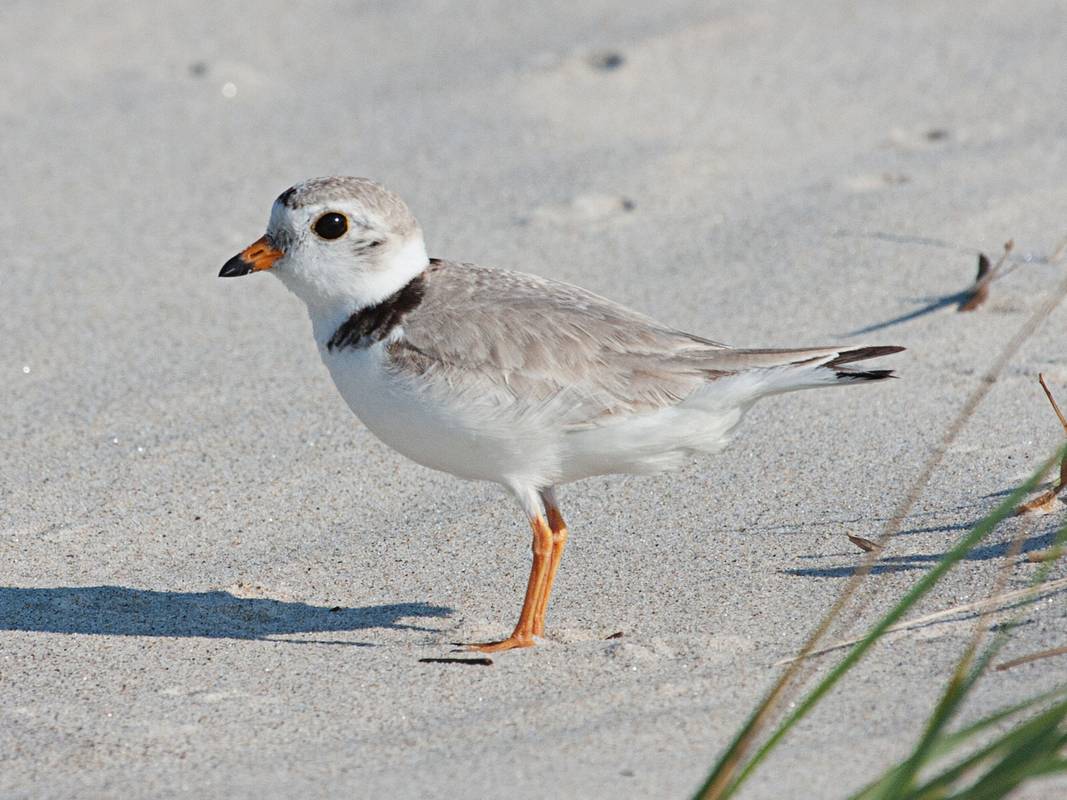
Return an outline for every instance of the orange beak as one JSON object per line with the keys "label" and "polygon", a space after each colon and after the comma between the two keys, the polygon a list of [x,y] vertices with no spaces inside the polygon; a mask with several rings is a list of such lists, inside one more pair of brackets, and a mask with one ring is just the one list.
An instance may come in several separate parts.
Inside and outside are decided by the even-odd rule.
{"label": "orange beak", "polygon": [[274,246],[269,237],[265,235],[246,248],[240,253],[227,261],[219,273],[219,277],[231,277],[245,275],[251,272],[270,269],[284,254]]}

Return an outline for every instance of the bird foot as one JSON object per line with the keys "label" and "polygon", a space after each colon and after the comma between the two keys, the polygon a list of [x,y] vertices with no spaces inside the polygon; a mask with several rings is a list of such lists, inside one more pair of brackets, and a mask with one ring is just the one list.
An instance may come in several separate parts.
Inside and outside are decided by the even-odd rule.
{"label": "bird foot", "polygon": [[493,642],[475,643],[465,643],[460,646],[463,651],[489,653],[500,652],[512,649],[531,647],[535,645],[534,637],[530,634],[523,634],[519,635],[514,634],[503,640]]}

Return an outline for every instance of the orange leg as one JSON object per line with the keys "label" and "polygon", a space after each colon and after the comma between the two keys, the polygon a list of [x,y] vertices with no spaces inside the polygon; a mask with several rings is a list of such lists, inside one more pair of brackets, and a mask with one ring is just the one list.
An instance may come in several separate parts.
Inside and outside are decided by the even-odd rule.
{"label": "orange leg", "polygon": [[553,551],[553,532],[549,525],[542,517],[538,516],[530,521],[533,532],[533,560],[524,601],[518,622],[512,634],[506,639],[500,641],[466,645],[467,649],[483,652],[493,652],[533,646],[538,607],[541,598],[546,592]]}
{"label": "orange leg", "polygon": [[558,508],[552,504],[547,504],[547,509],[549,526],[552,532],[552,551],[546,581],[535,611],[534,620],[534,635],[542,636],[544,632],[545,618],[548,604],[556,575],[561,561],[568,536],[568,530],[565,522]]}

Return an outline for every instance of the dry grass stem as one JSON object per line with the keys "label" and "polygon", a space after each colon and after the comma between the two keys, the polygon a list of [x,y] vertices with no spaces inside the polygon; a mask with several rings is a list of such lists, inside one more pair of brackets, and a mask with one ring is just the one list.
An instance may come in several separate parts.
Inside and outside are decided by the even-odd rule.
{"label": "dry grass stem", "polygon": [[[807,638],[797,656],[781,663],[787,666],[716,766],[698,795],[703,800],[713,800],[731,793],[739,772],[751,770],[754,765],[747,761],[750,750],[773,718],[780,714],[780,705],[791,689],[798,692],[793,682],[798,679],[802,665],[816,650],[819,643],[853,600],[859,588],[880,557],[881,551],[872,551],[866,555],[815,629]],[[1034,310],[1003,348],[947,428],[917,476],[885,525],[876,542],[883,547],[897,534],[960,433],[994,385],[1007,365],[1038,327],[1067,296],[1067,277],[1048,294],[1038,308]],[[771,746],[784,735],[793,720],[789,719],[786,727],[774,733],[766,746]],[[852,608],[851,622],[858,620],[866,603],[861,601]]]}
{"label": "dry grass stem", "polygon": [[1067,252],[1067,237],[1064,237],[1050,256],[1049,255],[1048,263],[1053,264],[1057,263]]}
{"label": "dry grass stem", "polygon": [[998,671],[1003,671],[1017,666],[1046,658],[1067,654],[1067,646],[1064,646],[1035,653],[998,664],[995,669]]}
{"label": "dry grass stem", "polygon": [[[1051,511],[1055,504],[1057,496],[1067,487],[1067,456],[1061,461],[1059,479],[1051,488],[1037,497],[1020,505],[1016,510],[1017,515],[1035,511]],[[1067,421],[1046,382],[1043,374],[1039,374],[1039,382],[1046,395],[1064,430],[1067,435]]]}
{"label": "dry grass stem", "polygon": [[1039,382],[1055,412],[1066,434],[1067,434],[1067,419],[1064,415],[1045,381],[1043,373],[1039,373]]}
{"label": "dry grass stem", "polygon": [[[995,611],[1022,602],[1032,602],[1052,593],[1067,589],[1067,577],[1017,590],[996,594],[981,600],[955,606],[908,620],[889,627],[886,633],[905,631],[943,620],[962,613]],[[788,664],[801,659],[817,656],[850,646],[860,641],[864,637],[857,637],[832,644],[806,654],[793,657],[776,662],[776,666]]]}
{"label": "dry grass stem", "polygon": [[1043,550],[1027,552],[1027,560],[1032,563],[1040,563],[1058,560],[1062,556],[1064,551],[1062,547],[1053,547]]}
{"label": "dry grass stem", "polygon": [[1063,488],[1062,477],[1064,465],[1061,465],[1061,480],[1057,485],[1043,493],[1034,499],[1020,505],[1016,510],[1016,514],[1020,515],[1033,512],[1051,512],[1055,505],[1059,491]]}

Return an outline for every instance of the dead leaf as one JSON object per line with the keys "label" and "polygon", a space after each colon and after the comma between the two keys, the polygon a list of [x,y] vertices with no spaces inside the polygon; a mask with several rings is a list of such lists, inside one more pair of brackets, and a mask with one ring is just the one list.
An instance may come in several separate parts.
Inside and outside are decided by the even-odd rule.
{"label": "dead leaf", "polygon": [[865,552],[874,552],[882,550],[882,546],[873,541],[866,538],[850,534],[847,534],[848,540]]}

